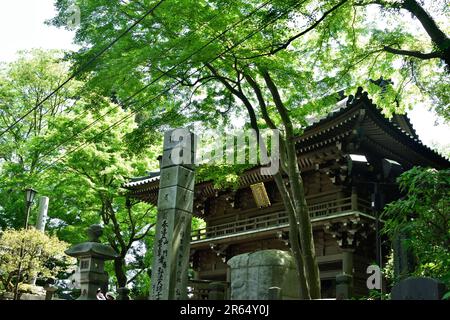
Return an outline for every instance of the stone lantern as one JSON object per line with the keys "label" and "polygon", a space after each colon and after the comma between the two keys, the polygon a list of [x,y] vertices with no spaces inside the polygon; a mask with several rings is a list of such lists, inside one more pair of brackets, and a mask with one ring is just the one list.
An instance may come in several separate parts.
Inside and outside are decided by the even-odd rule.
{"label": "stone lantern", "polygon": [[64,252],[68,255],[77,258],[79,263],[80,280],[81,294],[78,300],[97,300],[96,294],[98,289],[103,287],[108,281],[108,276],[104,269],[104,262],[108,260],[112,260],[118,257],[118,255],[112,247],[100,243],[99,238],[103,233],[103,228],[99,225],[92,225],[87,231],[89,241],[75,245]]}

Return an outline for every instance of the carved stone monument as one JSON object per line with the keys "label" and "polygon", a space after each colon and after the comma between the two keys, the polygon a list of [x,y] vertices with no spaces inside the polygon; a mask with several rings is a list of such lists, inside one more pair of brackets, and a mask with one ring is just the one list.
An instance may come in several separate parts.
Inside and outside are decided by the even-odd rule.
{"label": "carved stone monument", "polygon": [[150,299],[155,300],[172,300],[187,299],[187,273],[189,264],[190,236],[193,205],[194,177],[194,161],[195,157],[194,146],[194,135],[185,129],[174,129],[165,133],[164,140],[163,154],[161,162],[160,182],[158,200],[158,211],[156,231],[153,252],[152,275],[152,285]]}
{"label": "carved stone monument", "polygon": [[342,300],[349,299],[352,297],[353,293],[353,279],[352,275],[344,273],[345,274],[340,274],[336,276],[336,299],[338,300]]}
{"label": "carved stone monument", "polygon": [[401,281],[393,287],[391,294],[391,300],[441,300],[447,290],[444,284],[436,280],[431,278],[411,277]]}
{"label": "carved stone monument", "polygon": [[394,273],[395,277],[399,279],[403,279],[407,278],[409,274],[410,274],[414,271],[416,263],[413,255],[412,250],[405,245],[405,240],[408,238],[406,234],[400,233],[395,236],[393,240],[394,258]]}
{"label": "carved stone monument", "polygon": [[98,289],[103,287],[108,280],[108,276],[104,270],[104,262],[119,257],[112,247],[100,243],[99,238],[103,232],[103,228],[99,225],[93,225],[87,230],[89,241],[75,245],[64,252],[68,255],[77,258],[79,262],[80,282],[81,294],[78,300],[97,300],[96,295]]}
{"label": "carved stone monument", "polygon": [[295,264],[293,257],[288,252],[280,250],[264,250],[255,252],[243,254],[235,256],[228,261],[231,271],[231,300],[265,300],[269,299],[269,289],[273,287],[280,288],[281,295],[276,299],[295,299],[299,297],[298,282]]}

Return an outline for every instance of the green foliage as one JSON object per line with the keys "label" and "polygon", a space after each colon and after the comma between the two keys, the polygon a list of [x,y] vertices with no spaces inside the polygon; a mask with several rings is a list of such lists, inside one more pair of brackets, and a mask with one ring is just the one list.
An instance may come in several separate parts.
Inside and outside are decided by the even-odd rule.
{"label": "green foliage", "polygon": [[[386,115],[406,110],[419,101],[433,101],[437,111],[446,116],[448,104],[448,75],[442,71],[442,61],[403,58],[384,51],[385,45],[424,50],[430,48],[430,41],[422,42],[407,28],[407,24],[390,15],[392,11],[399,12],[401,5],[392,1],[380,1],[383,5],[380,15],[386,16],[388,22],[383,26],[370,19],[372,7],[362,5],[366,1],[327,1],[309,0],[300,2],[275,0],[266,5],[260,1],[201,1],[185,0],[174,3],[166,1],[92,65],[87,72],[86,86],[104,96],[111,97],[128,111],[136,112],[138,128],[126,136],[134,151],[147,147],[158,138],[156,131],[180,124],[198,129],[245,127],[251,122],[253,126],[278,128],[288,143],[307,124],[307,117],[321,115],[330,110],[335,103],[335,93],[344,90],[346,94],[353,94],[359,84],[367,89]],[[51,22],[61,27],[67,19],[67,8],[72,4],[78,5],[84,17],[76,31],[76,42],[82,48],[71,56],[75,67],[82,65],[130,24],[130,20],[138,20],[155,2],[149,0],[112,2],[104,0],[57,0],[58,15]],[[212,180],[217,187],[237,188],[237,174],[243,167],[219,166],[199,168],[200,179]],[[369,84],[369,79],[375,80],[392,78],[392,83],[382,87]],[[274,85],[268,83],[264,70],[268,70]],[[291,196],[300,197],[301,187]],[[290,157],[291,165],[296,160]]]}
{"label": "green foliage", "polygon": [[[77,81],[72,81],[12,130],[0,138],[0,228],[23,226],[24,213],[23,188],[31,185],[51,198],[49,230],[70,243],[85,241],[82,230],[92,223],[104,222],[107,241],[126,259],[136,244],[151,248],[151,240],[144,239],[154,221],[154,209],[144,204],[127,203],[120,188],[128,177],[145,175],[146,170],[157,167],[156,155],[160,154],[161,132],[171,127],[188,126],[198,129],[248,127],[250,109],[236,94],[244,95],[253,107],[259,128],[268,127],[254,90],[246,77],[251,77],[260,88],[272,124],[286,134],[286,129],[272,95],[261,74],[262,69],[269,70],[297,135],[304,128],[309,117],[324,115],[335,105],[335,93],[342,90],[351,95],[357,86],[362,85],[386,115],[404,111],[421,102],[428,102],[444,119],[449,119],[449,75],[440,59],[424,60],[396,55],[383,50],[384,45],[427,53],[435,49],[427,35],[410,29],[408,19],[399,19],[400,6],[398,1],[378,1],[380,5],[360,5],[367,1],[298,1],[275,0],[265,6],[261,1],[184,0],[175,2],[164,1],[155,11],[93,63]],[[79,6],[82,16],[74,40],[82,48],[69,56],[73,65],[61,61],[61,54],[36,51],[3,68],[0,73],[0,126],[5,129],[20,115],[31,108],[67,77],[69,68],[76,70],[150,8],[154,1],[56,0],[57,15],[50,23],[63,28],[71,13],[67,10],[73,5]],[[417,272],[423,274],[447,273],[444,263],[435,257],[448,254],[441,242],[445,240],[432,239],[439,226],[446,228],[446,220],[437,215],[447,194],[424,194],[421,188],[405,186],[411,182],[424,184],[431,175],[416,173],[421,179],[405,175],[404,189],[408,197],[387,209],[393,217],[387,227],[388,233],[405,229],[417,233],[410,242],[424,262]],[[198,180],[212,180],[217,188],[237,188],[237,175],[249,166],[220,165],[199,167]],[[435,1],[426,8],[445,21],[449,12],[443,9],[446,1]],[[136,279],[136,293],[146,289],[148,280],[143,272]],[[367,81],[381,78],[393,80],[383,88]],[[319,23],[314,23],[336,4],[340,6]],[[143,264],[136,258],[130,275]],[[420,244],[430,240],[432,245],[420,250]],[[146,250],[145,259],[151,259],[151,250]],[[414,220],[408,220],[411,212],[415,213]],[[119,267],[126,275],[127,267]],[[294,42],[287,40],[298,35]],[[448,23],[442,29],[448,32]]]}
{"label": "green foliage", "polygon": [[387,258],[387,260],[383,268],[382,274],[383,274],[386,279],[392,283],[398,282],[396,281],[399,279],[395,279],[394,268],[394,252],[392,249]]}
{"label": "green foliage", "polygon": [[364,297],[360,300],[390,300],[390,293],[382,293],[378,290],[369,290],[369,293],[367,297]]}
{"label": "green foliage", "polygon": [[402,174],[399,180],[401,190],[405,193],[405,197],[388,205],[385,209],[384,217],[386,221],[384,231],[391,237],[400,232],[408,235],[408,239],[405,244],[413,251],[419,264],[413,274],[437,278],[448,284],[450,283],[450,189],[450,170],[436,170],[416,167],[409,171]]}
{"label": "green foliage", "polygon": [[[132,117],[113,128],[108,128],[114,123],[130,114],[118,106],[104,102],[109,114],[95,125],[90,127],[78,135],[77,139],[69,144],[72,151],[64,159],[48,170],[46,174],[53,175],[63,172],[64,182],[62,189],[67,185],[76,185],[78,189],[84,192],[83,201],[87,207],[81,212],[74,212],[76,224],[62,229],[59,234],[62,238],[64,232],[79,232],[81,226],[87,226],[84,222],[89,217],[104,224],[106,238],[111,246],[120,254],[122,266],[113,269],[120,285],[124,287],[128,270],[137,267],[132,265],[127,266],[125,259],[132,254],[130,250],[148,234],[155,221],[155,209],[143,203],[128,203],[121,188],[122,184],[130,177],[144,175],[147,169],[156,165],[156,154],[147,148],[147,154],[129,152],[127,145],[123,143],[123,137],[136,126]],[[73,132],[86,127],[96,118],[92,111],[83,111],[84,117],[80,120],[78,116],[79,111],[72,114],[66,114],[57,118],[51,131],[49,140],[65,138]],[[117,274],[121,269],[123,273]],[[139,263],[138,268],[143,268]]]}
{"label": "green foliage", "polygon": [[442,300],[450,300],[450,291],[448,292],[443,296]]}
{"label": "green foliage", "polygon": [[[155,210],[147,205],[131,203],[132,207],[128,210],[121,186],[129,177],[145,175],[146,171],[157,165],[156,155],[161,151],[159,147],[131,151],[124,142],[126,136],[136,128],[134,118],[119,106],[85,87],[81,89],[81,83],[76,81],[52,99],[44,104],[12,130],[0,138],[0,182],[0,228],[17,227],[24,225],[25,209],[23,188],[31,186],[50,199],[48,231],[63,240],[73,244],[86,241],[85,229],[91,224],[102,222],[105,226],[105,237],[125,258],[134,242],[139,242],[154,221]],[[16,118],[32,107],[68,76],[68,65],[59,58],[60,54],[54,52],[34,51],[22,55],[18,61],[4,67],[0,81],[2,98],[0,105],[0,111],[4,116],[0,118],[1,128],[5,128]],[[37,206],[33,206],[29,223],[34,225]],[[72,98],[81,92],[83,97]],[[114,123],[118,123],[113,129],[108,128]],[[128,117],[127,121],[122,121],[123,117]],[[125,265],[124,273],[128,272]]]}
{"label": "green foliage", "polygon": [[[380,93],[380,88],[370,88],[369,92],[377,104],[385,110],[388,117],[394,112],[403,112],[409,110],[419,103],[428,105],[447,121],[450,119],[449,114],[450,97],[448,88],[450,84],[450,76],[442,59],[421,59],[417,57],[395,54],[382,50],[386,46],[393,48],[416,52],[429,53],[437,50],[435,45],[418,20],[406,10],[399,10],[401,1],[379,1],[379,5],[371,5],[356,7],[353,14],[354,18],[351,26],[355,44],[349,53],[357,60],[347,59],[348,63],[357,61],[356,68],[348,67],[355,81],[366,88],[367,84],[363,77],[375,80],[380,78],[391,79],[393,83],[387,87],[387,92]],[[448,35],[450,30],[447,23],[449,17],[448,4],[444,1],[425,1],[420,3],[431,16],[444,33]]]}
{"label": "green foliage", "polygon": [[17,279],[17,274],[20,262],[22,271],[20,281],[23,281],[24,277],[31,279],[38,276],[43,278],[55,277],[64,268],[71,264],[75,264],[75,259],[71,258],[63,253],[68,248],[69,244],[60,240],[55,236],[49,236],[35,229],[23,229],[19,230],[7,229],[0,234],[0,279],[4,288],[10,290],[14,287],[12,283],[13,278]]}
{"label": "green foliage", "polygon": [[[23,189],[29,186],[39,187],[41,181],[38,176],[38,167],[48,162],[49,158],[44,158],[44,154],[48,151],[49,145],[43,142],[54,117],[61,113],[74,102],[69,98],[79,88],[79,82],[73,81],[51,99],[45,102],[11,130],[0,137],[0,228],[24,226],[25,209]],[[0,70],[0,127],[2,131],[11,125],[15,120],[32,108],[64,80],[67,74],[68,64],[61,60],[62,54],[56,51],[33,50],[29,52],[22,52],[17,61],[2,66]]]}

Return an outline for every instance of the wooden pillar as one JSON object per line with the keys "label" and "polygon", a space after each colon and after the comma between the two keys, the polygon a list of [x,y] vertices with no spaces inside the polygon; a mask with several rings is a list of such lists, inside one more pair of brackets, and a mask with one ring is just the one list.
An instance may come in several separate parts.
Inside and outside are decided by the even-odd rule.
{"label": "wooden pillar", "polygon": [[226,293],[226,289],[224,284],[220,282],[211,282],[208,286],[208,300],[225,300]]}
{"label": "wooden pillar", "polygon": [[343,272],[344,274],[353,275],[353,254],[354,250],[352,249],[343,249],[343,261],[342,266]]}
{"label": "wooden pillar", "polygon": [[193,280],[200,280],[199,271],[194,270],[193,275]]}
{"label": "wooden pillar", "polygon": [[340,300],[341,299],[350,299],[353,294],[353,274],[354,276],[353,267],[353,257],[354,249],[346,248],[342,250],[343,259],[342,262],[342,274],[336,275],[336,299]]}
{"label": "wooden pillar", "polygon": [[227,284],[226,295],[226,300],[229,300],[231,296],[231,269],[227,264],[226,279]]}
{"label": "wooden pillar", "polygon": [[351,200],[351,210],[356,211],[358,210],[358,201],[357,192],[355,187],[352,187]]}

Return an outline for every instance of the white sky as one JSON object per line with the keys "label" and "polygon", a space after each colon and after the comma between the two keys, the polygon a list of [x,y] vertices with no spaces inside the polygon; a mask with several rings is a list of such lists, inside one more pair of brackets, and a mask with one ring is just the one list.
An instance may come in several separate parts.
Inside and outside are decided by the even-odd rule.
{"label": "white sky", "polygon": [[77,48],[72,44],[73,33],[68,31],[45,25],[44,21],[54,16],[55,12],[52,0],[0,0],[0,61],[4,61],[9,62],[14,60],[16,51],[35,48],[54,49],[73,49]]}
{"label": "white sky", "polygon": [[[54,16],[53,0],[0,0],[0,61],[9,62],[15,59],[16,51],[35,48],[74,50],[77,48],[72,43],[73,33],[68,31],[45,25],[44,21]],[[425,106],[418,106],[408,114],[419,136],[424,143],[428,145],[437,144],[450,146],[450,127],[447,125],[435,125],[436,119],[434,114],[426,110]]]}

